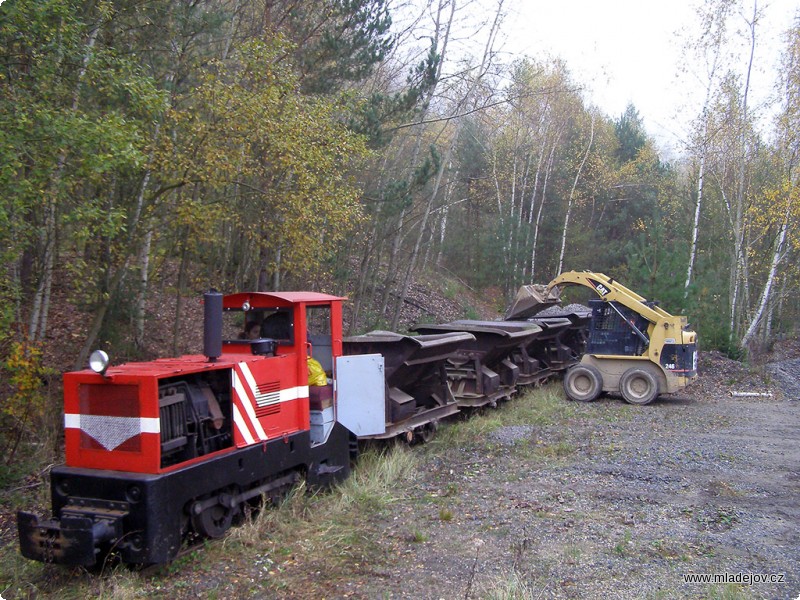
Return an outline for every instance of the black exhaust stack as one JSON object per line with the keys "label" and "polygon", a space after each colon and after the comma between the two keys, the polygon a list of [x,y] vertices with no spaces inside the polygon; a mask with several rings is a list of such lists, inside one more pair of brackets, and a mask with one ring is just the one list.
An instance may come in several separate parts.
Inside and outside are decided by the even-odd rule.
{"label": "black exhaust stack", "polygon": [[221,356],[222,352],[222,328],[223,294],[212,289],[204,294],[204,354],[208,359],[209,362],[215,362],[217,358]]}

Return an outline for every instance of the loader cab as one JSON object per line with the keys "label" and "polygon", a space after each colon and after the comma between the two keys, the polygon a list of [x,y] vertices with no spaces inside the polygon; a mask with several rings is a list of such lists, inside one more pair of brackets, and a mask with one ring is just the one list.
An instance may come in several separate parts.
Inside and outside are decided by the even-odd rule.
{"label": "loader cab", "polygon": [[[617,302],[609,302],[599,299],[591,299],[587,302],[592,312],[589,329],[589,335],[586,352],[590,354],[630,356],[640,356],[645,353],[649,342],[647,335],[649,323],[642,315],[627,307]],[[652,308],[656,304],[651,301],[646,304]]]}

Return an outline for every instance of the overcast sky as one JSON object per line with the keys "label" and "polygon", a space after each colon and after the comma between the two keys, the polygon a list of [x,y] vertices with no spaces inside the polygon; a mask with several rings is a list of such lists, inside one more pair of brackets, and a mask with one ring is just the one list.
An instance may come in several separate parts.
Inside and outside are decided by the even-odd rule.
{"label": "overcast sky", "polygon": [[[697,26],[696,0],[510,0],[506,0],[510,13],[504,27],[507,36],[506,49],[512,52],[537,57],[552,55],[563,58],[578,81],[589,88],[586,98],[612,117],[621,115],[628,103],[633,103],[643,118],[647,129],[664,146],[679,152],[681,141],[686,139],[686,124],[701,110],[703,93],[695,74],[693,90],[691,74],[679,76],[685,40]],[[800,0],[758,0],[758,7],[764,12],[761,27],[757,32],[756,67],[752,76],[754,100],[761,103],[771,93],[781,46],[780,34],[788,28],[800,4]],[[752,15],[753,0],[745,0]],[[746,48],[746,42],[741,42],[739,48]]]}

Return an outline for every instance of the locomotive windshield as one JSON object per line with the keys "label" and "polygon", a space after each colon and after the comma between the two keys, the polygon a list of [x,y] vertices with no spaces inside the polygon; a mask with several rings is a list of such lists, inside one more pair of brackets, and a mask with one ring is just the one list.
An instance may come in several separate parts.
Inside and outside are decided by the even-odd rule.
{"label": "locomotive windshield", "polygon": [[223,339],[229,341],[263,339],[272,339],[284,344],[290,345],[294,344],[294,326],[292,310],[287,308],[257,308],[244,311],[240,309],[232,310],[225,310],[223,314]]}

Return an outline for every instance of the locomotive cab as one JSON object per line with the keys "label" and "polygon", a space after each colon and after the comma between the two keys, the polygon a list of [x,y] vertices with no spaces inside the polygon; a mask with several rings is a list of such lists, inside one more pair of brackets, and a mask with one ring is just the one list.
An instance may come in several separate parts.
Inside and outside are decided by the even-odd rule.
{"label": "locomotive cab", "polygon": [[[305,301],[297,304],[296,292],[270,294],[263,293],[237,294],[224,299],[222,355],[241,353],[264,354],[285,362],[279,370],[285,378],[295,376],[300,388],[296,393],[307,398],[298,407],[297,417],[310,432],[312,446],[323,444],[331,433],[335,419],[334,384],[337,373],[335,369],[336,359],[342,355],[342,333],[341,300],[321,294],[304,293]],[[256,398],[256,414],[276,414],[280,399],[275,391],[279,388],[284,399],[295,394],[291,387],[263,382],[260,391],[268,393]],[[309,359],[313,359],[325,373],[325,383],[309,382]],[[267,397],[271,386],[272,395]]]}

